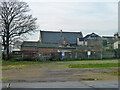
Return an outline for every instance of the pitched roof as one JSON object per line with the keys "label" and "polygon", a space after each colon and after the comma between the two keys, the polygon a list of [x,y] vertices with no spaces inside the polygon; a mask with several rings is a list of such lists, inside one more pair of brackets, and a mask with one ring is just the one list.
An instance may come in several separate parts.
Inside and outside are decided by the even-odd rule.
{"label": "pitched roof", "polygon": [[85,41],[85,39],[83,38],[79,38],[79,41]]}
{"label": "pitched roof", "polygon": [[64,39],[66,40],[71,44],[76,44],[77,43],[76,40],[78,38],[83,38],[82,33],[80,32],[62,32],[48,31],[41,31],[42,44],[43,43],[50,43],[55,44],[59,43],[62,39],[62,38],[66,38]]}
{"label": "pitched roof", "polygon": [[112,36],[102,36],[102,38],[115,38]]}
{"label": "pitched roof", "polygon": [[65,47],[61,46],[58,44],[46,44],[38,42],[30,41],[24,41],[21,46],[24,47],[31,47],[44,48],[72,48],[70,49],[74,48],[76,47]]}
{"label": "pitched roof", "polygon": [[103,40],[107,40],[108,45],[109,44],[112,44],[116,41],[114,37],[110,36],[102,36]]}
{"label": "pitched roof", "polygon": [[89,34],[84,37],[85,40],[92,39],[97,39],[97,40],[102,38],[98,35],[94,33],[90,34]]}
{"label": "pitched roof", "polygon": [[39,42],[35,41],[24,41],[21,46],[32,47],[37,46],[37,43]]}

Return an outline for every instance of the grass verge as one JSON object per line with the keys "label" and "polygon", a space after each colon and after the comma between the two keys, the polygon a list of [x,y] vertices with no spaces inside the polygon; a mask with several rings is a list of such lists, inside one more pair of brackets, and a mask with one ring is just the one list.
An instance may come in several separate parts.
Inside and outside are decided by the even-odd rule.
{"label": "grass verge", "polygon": [[[0,61],[0,62],[3,66],[6,65],[17,65],[26,64],[24,65],[29,64],[36,64],[49,63],[53,63],[66,62],[72,62],[76,61],[74,62],[78,61],[82,62],[80,61],[87,61],[85,62],[90,61],[91,62],[98,61],[102,61],[100,62],[105,61],[117,61],[118,59],[104,59],[106,60],[102,59],[104,60],[69,60],[65,61],[67,60],[57,61],[17,61],[13,60],[5,61]],[[120,59],[119,59],[119,60],[120,60]]]}
{"label": "grass verge", "polygon": [[15,65],[26,65],[37,64],[41,63],[39,64],[46,63],[50,63],[50,61],[42,62],[30,61],[2,61],[2,66]]}
{"label": "grass verge", "polygon": [[92,64],[94,63],[90,63],[88,64],[71,64],[70,63],[69,68],[94,68],[107,67],[118,67],[118,63],[96,63]]}

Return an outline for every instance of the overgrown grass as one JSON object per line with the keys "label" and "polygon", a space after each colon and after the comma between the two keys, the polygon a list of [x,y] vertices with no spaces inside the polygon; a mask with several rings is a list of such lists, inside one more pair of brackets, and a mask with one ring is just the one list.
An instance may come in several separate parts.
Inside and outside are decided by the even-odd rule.
{"label": "overgrown grass", "polygon": [[102,62],[103,61],[114,61],[115,60],[115,61],[119,59],[104,59],[106,60],[67,60],[57,61],[59,60],[51,61],[14,61],[16,60],[3,61],[1,62],[0,60],[0,63],[2,63],[2,66],[13,65],[25,65],[38,64],[52,63],[60,63],[64,62],[62,63],[67,62],[80,62],[87,61],[85,62],[90,61],[91,62],[98,61]]}
{"label": "overgrown grass", "polygon": [[2,66],[11,65],[27,65],[34,64],[38,64],[41,63],[39,64],[46,63],[50,63],[50,61],[42,62],[30,61],[2,61]]}
{"label": "overgrown grass", "polygon": [[[89,64],[71,64],[70,63],[69,68],[95,68],[108,67],[118,67],[118,63],[93,63],[95,64],[91,63],[87,63]],[[119,66],[120,66],[120,65],[119,64]]]}
{"label": "overgrown grass", "polygon": [[109,61],[120,60],[120,59],[64,59],[60,61],[56,60],[55,60],[51,62],[56,62],[54,61],[59,62],[63,62],[76,61]]}
{"label": "overgrown grass", "polygon": [[103,61],[108,61],[111,60],[109,61],[114,60],[120,60],[120,59],[117,59],[113,58],[115,59],[112,58],[110,59],[65,59],[61,61],[97,61],[95,60]]}

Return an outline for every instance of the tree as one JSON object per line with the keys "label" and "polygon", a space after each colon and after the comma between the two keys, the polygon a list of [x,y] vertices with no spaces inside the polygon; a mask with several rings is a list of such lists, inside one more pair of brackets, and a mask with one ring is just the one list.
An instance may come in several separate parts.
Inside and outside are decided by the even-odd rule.
{"label": "tree", "polygon": [[104,47],[107,47],[107,40],[103,40],[103,43],[102,43]]}
{"label": "tree", "polygon": [[27,33],[31,34],[30,33],[35,31],[37,27],[36,26],[36,22],[37,18],[33,18],[32,15],[28,14],[29,10],[30,12],[29,5],[28,6],[26,2],[21,2],[17,0],[9,0],[4,1],[1,1],[0,4],[0,35],[2,39],[2,44],[4,48],[5,54],[4,52],[5,56],[5,59],[8,60],[9,58],[9,46],[15,43],[15,41],[21,40],[19,39],[23,37],[24,37],[26,33]]}

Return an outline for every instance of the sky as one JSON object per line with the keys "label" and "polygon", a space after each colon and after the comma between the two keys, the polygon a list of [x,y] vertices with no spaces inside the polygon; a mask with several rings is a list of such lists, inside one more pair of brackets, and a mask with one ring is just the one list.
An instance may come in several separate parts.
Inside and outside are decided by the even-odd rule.
{"label": "sky", "polygon": [[38,31],[32,35],[28,35],[28,40],[37,41],[39,38],[39,30],[50,31],[59,31],[61,30],[71,32],[82,32],[84,36],[93,32],[100,35],[101,36],[105,35],[109,36],[113,36],[118,30],[118,2],[115,0],[106,0],[106,2],[101,0],[101,2],[94,0],[90,2],[90,0],[88,1],[86,0],[86,2],[81,0],[71,1],[73,0],[65,1],[59,1],[53,0],[49,1],[45,0],[46,1],[38,0],[31,1],[29,0],[25,0],[25,2],[27,2],[31,10],[29,13],[33,15],[33,17],[37,17],[37,21]]}

